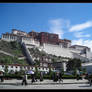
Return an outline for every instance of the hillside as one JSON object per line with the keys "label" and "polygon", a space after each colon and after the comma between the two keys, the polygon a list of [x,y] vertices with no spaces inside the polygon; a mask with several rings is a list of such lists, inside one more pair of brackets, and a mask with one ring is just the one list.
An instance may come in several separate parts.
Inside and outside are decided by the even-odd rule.
{"label": "hillside", "polygon": [[20,57],[24,57],[24,55],[22,51],[21,45],[19,43],[15,42],[10,42],[2,41],[1,39],[0,44],[0,63],[3,64],[23,64],[23,65],[27,64],[27,63],[26,59],[19,59]]}
{"label": "hillside", "polygon": [[50,63],[59,62],[57,61],[61,62],[65,60],[66,59],[70,59],[68,58],[63,57],[50,54],[45,53],[47,52],[41,51],[37,48],[30,48],[29,50],[31,55],[32,55],[33,58],[37,65],[40,65],[41,62],[45,62]]}
{"label": "hillside", "polygon": [[21,45],[19,43],[15,42],[10,42],[2,41],[1,39],[0,44],[0,50],[4,51],[8,53],[10,53],[15,56],[19,56],[17,57],[22,56],[23,56],[22,49],[21,50]]}

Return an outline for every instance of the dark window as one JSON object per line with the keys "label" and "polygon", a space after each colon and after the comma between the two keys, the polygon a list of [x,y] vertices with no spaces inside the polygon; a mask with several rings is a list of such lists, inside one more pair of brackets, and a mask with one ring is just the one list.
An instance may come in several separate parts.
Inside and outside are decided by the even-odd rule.
{"label": "dark window", "polygon": [[13,66],[10,67],[13,68]]}
{"label": "dark window", "polygon": [[1,66],[4,67],[4,65]]}

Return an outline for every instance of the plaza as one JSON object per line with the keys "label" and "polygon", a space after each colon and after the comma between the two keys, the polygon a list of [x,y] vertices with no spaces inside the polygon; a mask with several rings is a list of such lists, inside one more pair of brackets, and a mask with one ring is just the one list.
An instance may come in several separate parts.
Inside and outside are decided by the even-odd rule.
{"label": "plaza", "polygon": [[27,80],[28,84],[29,85],[24,86],[26,85],[21,85],[22,80],[18,80],[14,79],[12,80],[6,80],[2,83],[0,83],[0,89],[31,89],[35,90],[40,89],[66,89],[64,90],[71,89],[92,89],[92,85],[91,87],[90,84],[89,85],[88,80],[82,79],[84,80],[78,80],[78,81],[75,79],[64,79],[62,84],[62,81],[60,84],[58,80],[58,82],[53,82],[53,80],[44,80],[41,82],[38,80],[37,82],[31,83],[31,80]]}

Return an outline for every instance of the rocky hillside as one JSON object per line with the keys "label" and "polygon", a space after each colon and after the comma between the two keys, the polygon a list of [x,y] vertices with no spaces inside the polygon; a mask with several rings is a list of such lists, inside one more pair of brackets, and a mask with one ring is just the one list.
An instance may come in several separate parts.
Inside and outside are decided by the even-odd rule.
{"label": "rocky hillside", "polygon": [[47,52],[41,51],[37,48],[31,48],[29,49],[31,56],[32,54],[32,57],[35,61],[37,65],[40,65],[41,62],[45,62],[50,63],[59,62],[57,61],[61,62],[65,60],[66,59],[70,59],[68,58],[63,57],[50,54],[45,53]]}
{"label": "rocky hillside", "polygon": [[21,45],[19,43],[15,42],[10,42],[2,41],[1,39],[0,44],[0,50],[4,51],[5,52],[9,53],[15,56],[19,56],[17,57],[22,56],[23,56],[23,54],[21,49]]}
{"label": "rocky hillside", "polygon": [[10,42],[2,41],[1,39],[0,44],[0,63],[3,64],[1,63],[6,64],[27,64],[27,62],[25,58],[22,59],[22,57],[25,57],[22,51],[22,48],[20,44],[16,42]]}

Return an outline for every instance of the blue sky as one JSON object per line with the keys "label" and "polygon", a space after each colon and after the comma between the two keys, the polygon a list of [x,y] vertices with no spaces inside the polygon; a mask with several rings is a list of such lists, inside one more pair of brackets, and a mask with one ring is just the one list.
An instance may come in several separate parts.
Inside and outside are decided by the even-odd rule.
{"label": "blue sky", "polygon": [[18,29],[24,31],[29,32],[33,30],[37,31],[38,32],[44,31],[46,32],[57,33],[61,39],[65,39],[64,38],[72,40],[72,44],[75,44],[87,46],[91,48],[92,48],[92,3],[0,3],[0,35],[3,33],[7,32],[11,32],[11,29]]}

